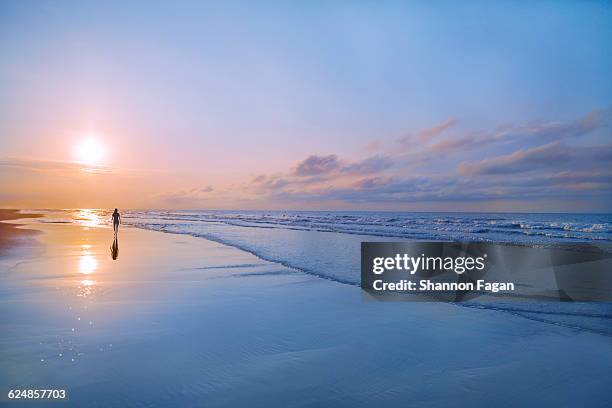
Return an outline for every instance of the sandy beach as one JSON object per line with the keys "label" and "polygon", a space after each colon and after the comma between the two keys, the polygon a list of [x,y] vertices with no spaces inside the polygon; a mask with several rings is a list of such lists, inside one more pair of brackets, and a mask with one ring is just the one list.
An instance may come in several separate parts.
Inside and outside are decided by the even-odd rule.
{"label": "sandy beach", "polygon": [[34,243],[33,238],[37,235],[38,231],[37,230],[18,228],[19,224],[9,222],[18,218],[24,219],[41,217],[37,214],[19,214],[19,210],[0,209],[0,257],[7,257],[25,246],[31,245]]}
{"label": "sandy beach", "polygon": [[[612,368],[612,342],[609,336],[531,320],[492,310],[478,310],[440,303],[375,302],[364,299],[358,287],[323,279],[262,259],[241,250],[201,238],[122,227],[115,249],[110,228],[20,219],[17,231],[41,231],[34,236],[39,245],[3,256],[0,273],[0,388],[4,404],[8,389],[39,388],[66,389],[71,406],[129,407],[136,406],[262,406],[306,407],[331,406],[422,406],[445,407],[460,400],[464,405],[512,407],[524,406],[526,395],[533,406],[608,406],[610,395],[608,381]],[[4,242],[7,227],[0,223]]]}

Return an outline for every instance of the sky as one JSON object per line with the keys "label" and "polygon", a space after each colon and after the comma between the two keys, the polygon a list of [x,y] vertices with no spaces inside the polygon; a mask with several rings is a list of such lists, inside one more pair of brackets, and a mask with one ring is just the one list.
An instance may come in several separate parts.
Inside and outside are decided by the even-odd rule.
{"label": "sky", "polygon": [[612,201],[612,80],[612,6],[606,2],[512,2],[370,2],[366,1],[258,2],[19,1],[3,0],[0,9],[0,207],[37,208],[155,208],[458,211],[610,212]]}

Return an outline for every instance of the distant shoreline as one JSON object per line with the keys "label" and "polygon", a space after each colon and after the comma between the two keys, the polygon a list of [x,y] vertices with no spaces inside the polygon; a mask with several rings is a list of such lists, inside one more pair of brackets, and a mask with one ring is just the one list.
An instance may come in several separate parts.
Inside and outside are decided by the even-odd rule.
{"label": "distant shoreline", "polygon": [[38,218],[42,216],[41,214],[29,214],[21,213],[19,212],[23,210],[17,209],[0,209],[0,221],[4,221],[13,220],[24,218]]}

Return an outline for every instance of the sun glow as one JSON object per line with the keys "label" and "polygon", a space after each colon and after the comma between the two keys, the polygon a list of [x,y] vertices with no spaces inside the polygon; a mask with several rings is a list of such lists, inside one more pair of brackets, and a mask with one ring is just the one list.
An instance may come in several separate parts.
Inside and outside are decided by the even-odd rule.
{"label": "sun glow", "polygon": [[101,164],[104,160],[106,156],[106,150],[104,145],[99,140],[94,137],[89,137],[79,142],[75,147],[74,152],[76,160],[81,163],[89,165],[96,165]]}
{"label": "sun glow", "polygon": [[[102,226],[102,218],[100,214],[99,215],[99,210],[89,209],[81,209],[75,212],[74,218],[77,224],[81,225],[86,228],[91,227],[98,227]],[[82,248],[87,249],[83,245]]]}

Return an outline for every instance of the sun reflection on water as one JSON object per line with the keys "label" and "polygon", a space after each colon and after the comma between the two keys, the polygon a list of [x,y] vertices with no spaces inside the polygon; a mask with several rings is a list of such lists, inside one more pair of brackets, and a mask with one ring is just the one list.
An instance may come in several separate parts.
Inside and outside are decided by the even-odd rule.
{"label": "sun reflection on water", "polygon": [[[78,262],[78,272],[84,275],[91,275],[98,269],[98,261],[91,251],[93,245],[87,244],[80,245],[81,253]],[[77,292],[77,297],[89,297],[94,294],[96,282],[95,280],[88,278],[79,281]]]}
{"label": "sun reflection on water", "polygon": [[77,297],[87,298],[90,297],[95,294],[95,290],[96,288],[95,286],[97,282],[95,280],[85,279],[86,280],[81,280],[77,289]]}
{"label": "sun reflection on water", "polygon": [[80,228],[73,229],[76,233],[64,242],[68,251],[65,264],[62,264],[62,269],[66,268],[66,274],[62,282],[56,285],[57,292],[65,304],[66,322],[63,330],[56,340],[40,343],[42,348],[40,359],[41,364],[48,364],[53,361],[76,363],[87,358],[87,354],[99,350],[105,353],[113,349],[111,343],[100,344],[99,340],[93,334],[93,330],[98,328],[99,322],[96,305],[107,289],[105,275],[108,271],[108,254],[105,249],[108,241],[104,240],[104,245],[100,244],[99,237],[109,231],[89,229],[92,227],[100,227],[105,228],[106,219],[105,212],[98,210],[79,210],[73,214],[74,221]]}
{"label": "sun reflection on water", "polygon": [[87,275],[92,274],[97,268],[98,263],[94,256],[89,252],[85,252],[80,256],[79,263],[79,273]]}
{"label": "sun reflection on water", "polygon": [[80,209],[75,213],[74,218],[75,222],[80,225],[87,228],[92,227],[100,227],[104,225],[103,218],[101,217],[100,210],[92,209]]}

